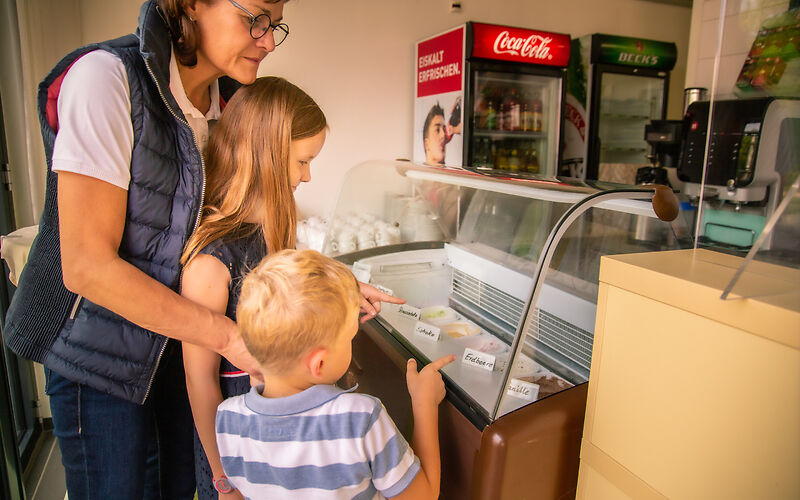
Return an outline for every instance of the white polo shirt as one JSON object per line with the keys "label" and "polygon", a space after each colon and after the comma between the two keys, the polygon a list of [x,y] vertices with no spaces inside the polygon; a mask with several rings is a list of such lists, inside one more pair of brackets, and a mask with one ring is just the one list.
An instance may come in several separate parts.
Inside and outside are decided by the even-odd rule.
{"label": "white polo shirt", "polygon": [[[117,56],[104,50],[98,50],[86,54],[74,63],[63,80],[57,103],[59,127],[54,146],[52,165],[53,171],[66,171],[93,177],[127,190],[130,180],[130,164],[133,146],[130,94],[125,67]],[[209,136],[208,121],[220,118],[219,87],[217,79],[210,87],[211,106],[206,114],[201,113],[187,98],[180,76],[173,50],[170,60],[170,89],[194,133],[200,152],[204,151]]]}

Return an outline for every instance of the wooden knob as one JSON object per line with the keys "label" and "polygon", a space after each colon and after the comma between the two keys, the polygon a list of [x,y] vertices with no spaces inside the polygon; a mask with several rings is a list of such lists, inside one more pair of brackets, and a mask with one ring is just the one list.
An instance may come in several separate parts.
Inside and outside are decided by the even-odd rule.
{"label": "wooden knob", "polygon": [[679,202],[673,190],[667,186],[655,184],[647,186],[654,188],[654,194],[652,198],[653,209],[658,218],[664,221],[670,222],[676,219],[679,213]]}

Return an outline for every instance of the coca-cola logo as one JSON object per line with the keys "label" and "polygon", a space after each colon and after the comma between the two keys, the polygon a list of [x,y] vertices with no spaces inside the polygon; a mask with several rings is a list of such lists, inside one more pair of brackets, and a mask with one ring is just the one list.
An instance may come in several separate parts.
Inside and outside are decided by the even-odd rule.
{"label": "coca-cola logo", "polygon": [[550,43],[553,38],[534,34],[526,38],[520,37],[514,37],[510,35],[509,31],[502,31],[495,40],[493,47],[495,54],[510,54],[522,57],[541,60],[549,60],[553,58],[550,52]]}

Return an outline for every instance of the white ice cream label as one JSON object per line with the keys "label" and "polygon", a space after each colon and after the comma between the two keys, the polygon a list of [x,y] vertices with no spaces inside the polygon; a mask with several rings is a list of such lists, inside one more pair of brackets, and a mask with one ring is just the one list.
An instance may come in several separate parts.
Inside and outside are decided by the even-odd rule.
{"label": "white ice cream label", "polygon": [[412,319],[419,320],[421,316],[420,309],[410,306],[406,304],[401,304],[398,308],[398,314],[403,317]]}
{"label": "white ice cream label", "polygon": [[507,392],[508,395],[514,397],[529,401],[534,401],[538,399],[539,385],[513,378],[512,377]]}
{"label": "white ice cream label", "polygon": [[392,290],[383,286],[377,284],[373,284],[374,287],[385,294],[393,296],[394,295]]}
{"label": "white ice cream label", "polygon": [[416,334],[435,341],[438,341],[440,336],[440,330],[439,328],[425,323],[421,321],[418,321],[415,326],[414,333]]}
{"label": "white ice cream label", "polygon": [[352,266],[352,271],[357,280],[364,283],[369,283],[371,276],[371,266],[368,264],[364,264],[360,262],[355,262]]}
{"label": "white ice cream label", "polygon": [[478,367],[489,371],[493,371],[495,363],[495,356],[488,354],[469,348],[465,348],[464,354],[462,358],[462,363]]}

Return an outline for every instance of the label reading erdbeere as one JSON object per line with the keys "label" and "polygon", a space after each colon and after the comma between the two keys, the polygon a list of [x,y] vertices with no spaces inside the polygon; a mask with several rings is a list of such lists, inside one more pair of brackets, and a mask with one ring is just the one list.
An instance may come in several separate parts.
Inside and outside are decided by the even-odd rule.
{"label": "label reading erdbeere", "polygon": [[420,309],[406,304],[401,304],[398,308],[398,314],[403,317],[411,319],[419,320],[421,316]]}
{"label": "label reading erdbeere", "polygon": [[490,371],[494,370],[495,360],[495,356],[478,351],[470,348],[466,348],[461,362],[468,365],[475,366]]}
{"label": "label reading erdbeere", "polygon": [[421,321],[418,321],[415,326],[414,333],[417,335],[427,338],[431,340],[438,341],[440,336],[440,329],[432,325],[427,324]]}
{"label": "label reading erdbeere", "polygon": [[529,401],[534,401],[538,399],[539,385],[513,378],[512,378],[508,386],[507,395]]}

